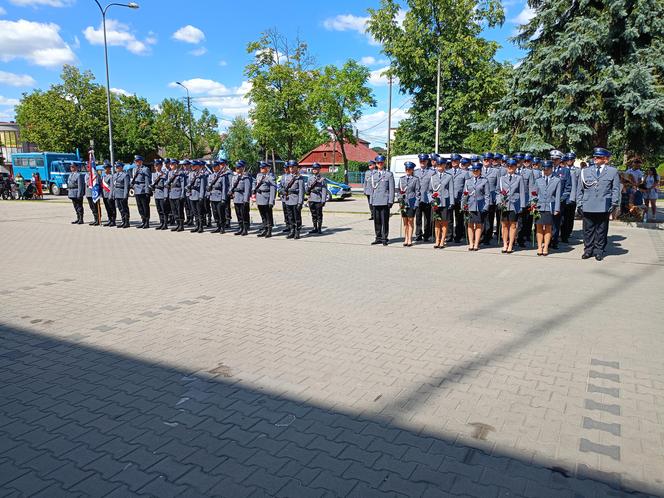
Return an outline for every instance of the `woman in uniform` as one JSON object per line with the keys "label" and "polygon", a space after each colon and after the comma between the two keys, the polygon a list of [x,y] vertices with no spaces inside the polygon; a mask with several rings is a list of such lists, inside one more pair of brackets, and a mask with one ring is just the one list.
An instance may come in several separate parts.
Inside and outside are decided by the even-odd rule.
{"label": "woman in uniform", "polygon": [[450,221],[454,204],[454,194],[453,179],[452,175],[446,172],[446,160],[440,157],[436,157],[436,172],[431,177],[429,187],[429,197],[431,201],[432,209],[432,215],[434,222],[434,249],[446,247],[446,241],[449,221]]}
{"label": "woman in uniform", "polygon": [[513,254],[513,248],[517,234],[517,224],[522,211],[525,207],[525,185],[522,177],[516,173],[517,161],[510,158],[507,162],[507,169],[506,174],[498,179],[497,190],[497,205],[500,210],[503,246],[502,253]]}
{"label": "woman in uniform", "polygon": [[462,198],[462,209],[468,220],[467,232],[469,245],[468,251],[478,251],[485,219],[490,202],[490,196],[489,185],[487,179],[481,175],[482,169],[482,165],[478,162],[473,162],[469,169],[471,176],[465,181],[464,190]]}
{"label": "woman in uniform", "polygon": [[412,247],[412,237],[414,229],[414,221],[416,208],[419,204],[420,200],[420,182],[418,178],[414,176],[415,164],[410,161],[404,163],[406,175],[399,179],[399,188],[401,213],[404,226],[405,240],[403,245],[406,247]]}
{"label": "woman in uniform", "polygon": [[560,179],[552,175],[553,162],[550,159],[542,162],[542,176],[535,181],[535,191],[537,198],[537,208],[539,215],[536,220],[537,256],[548,256],[549,252],[549,246],[552,236],[553,217],[560,212]]}

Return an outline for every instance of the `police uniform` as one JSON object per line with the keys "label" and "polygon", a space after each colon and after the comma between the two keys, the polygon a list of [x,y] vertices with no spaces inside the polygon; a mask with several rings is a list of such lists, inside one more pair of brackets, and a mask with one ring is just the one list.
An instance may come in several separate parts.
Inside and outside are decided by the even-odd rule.
{"label": "police uniform", "polygon": [[168,171],[162,170],[163,160],[157,159],[154,163],[155,170],[152,174],[151,183],[151,190],[154,194],[155,203],[159,218],[160,224],[154,229],[159,230],[164,230],[168,228],[168,221],[165,207],[168,203],[168,195],[166,186],[168,174]]}
{"label": "police uniform", "polygon": [[83,206],[83,199],[85,192],[85,185],[83,177],[77,168],[76,171],[69,173],[67,181],[68,198],[71,199],[76,215],[76,219],[70,223],[74,224],[83,224],[84,211]]}
{"label": "police uniform", "polygon": [[[367,199],[371,215],[370,220],[374,219],[373,207],[370,202],[371,184],[370,178],[373,173],[376,169],[368,169],[365,171],[363,183],[363,192]],[[375,161],[372,160],[368,162],[371,165],[375,165]]]}
{"label": "police uniform", "polygon": [[[277,185],[273,176],[269,170],[267,173],[259,172],[256,177],[254,191],[256,202],[261,218],[262,224],[261,229],[257,235],[259,237],[271,238],[272,234],[272,229],[274,224],[273,209],[276,199]],[[260,162],[260,168],[270,168],[266,162]]]}
{"label": "police uniform", "polygon": [[[279,189],[284,203],[286,223],[289,230],[288,238],[295,239],[299,239],[302,222],[301,211],[304,200],[305,185],[302,176],[298,173],[293,175],[289,173],[282,176]],[[289,160],[287,166],[297,166],[297,162],[293,160]]]}
{"label": "police uniform", "polygon": [[230,174],[225,159],[218,163],[222,168],[218,171],[212,173],[209,178],[208,187],[209,196],[211,207],[217,227],[212,233],[225,233],[226,221],[226,206],[228,201],[229,183],[229,178]]}
{"label": "police uniform", "polygon": [[135,228],[149,228],[150,216],[150,186],[152,179],[152,174],[149,167],[142,163],[143,157],[137,154],[134,159],[135,163],[139,162],[142,164],[136,164],[136,168],[134,168],[134,176],[130,186],[134,188],[134,195],[141,220],[141,224]]}
{"label": "police uniform", "polygon": [[194,228],[189,232],[194,233],[204,233],[204,208],[203,204],[207,187],[206,182],[207,178],[202,168],[201,161],[195,161],[192,163],[200,169],[189,172],[187,183],[186,192],[189,198],[194,219]]}
{"label": "police uniform", "polygon": [[[453,183],[453,190],[455,199],[453,213],[453,227],[448,238],[448,242],[452,237],[455,242],[460,242],[464,237],[464,220],[461,203],[461,199],[464,189],[465,181],[469,176],[468,171],[457,166],[453,166],[447,171],[452,175]],[[468,161],[456,153],[451,156],[452,161]]]}
{"label": "police uniform", "polygon": [[182,169],[185,161],[178,162],[173,160],[170,164],[175,167],[169,171],[167,184],[168,192],[168,197],[175,223],[175,227],[170,230],[179,232],[184,231],[184,221],[183,217],[186,182],[186,174]]}
{"label": "police uniform", "polygon": [[[395,184],[393,172],[377,169],[370,178],[371,186],[370,202],[374,209],[374,219],[375,239],[373,245],[381,244],[385,246],[388,245],[390,210],[394,202],[395,196]],[[382,155],[375,158],[375,163],[385,163],[385,159]]]}
{"label": "police uniform", "polygon": [[[308,201],[312,219],[313,229],[308,233],[313,234],[322,234],[323,210],[324,206],[327,200],[328,193],[327,186],[327,180],[318,173],[309,176],[306,187],[306,192],[308,196]],[[314,169],[316,165],[320,170],[320,165],[314,163]]]}
{"label": "police uniform", "polygon": [[[113,187],[113,176],[112,172],[105,172],[102,177],[102,196],[108,221],[103,225],[109,227],[116,226],[116,220],[117,210],[115,205]],[[104,165],[110,167],[110,162],[105,161]]]}
{"label": "police uniform", "polygon": [[96,226],[100,225],[99,214],[99,209],[97,203],[93,199],[93,192],[94,182],[98,180],[98,176],[95,170],[92,174],[95,176],[91,183],[90,175],[89,171],[84,174],[85,191],[85,195],[90,209],[93,215],[94,221],[88,224],[91,226]]}
{"label": "police uniform", "polygon": [[415,231],[416,241],[423,241],[428,242],[432,235],[432,228],[431,205],[428,193],[431,175],[434,173],[434,169],[430,167],[430,158],[428,154],[420,154],[418,157],[420,164],[424,162],[425,166],[415,170],[414,174],[419,180],[419,184],[420,192],[418,204],[415,211]]}
{"label": "police uniform", "polygon": [[236,171],[231,179],[231,189],[230,191],[232,198],[238,223],[238,230],[235,235],[247,236],[250,225],[250,204],[252,188],[252,179],[250,175],[244,171],[245,163],[242,159],[236,162]]}
{"label": "police uniform", "polygon": [[[580,175],[576,198],[578,210],[583,214],[584,249],[583,258],[587,259],[594,254],[597,260],[602,260],[606,249],[610,213],[619,206],[621,187],[617,169],[607,164],[594,164],[582,170]],[[610,152],[603,148],[596,148],[593,153],[593,157],[610,157]]]}
{"label": "police uniform", "polygon": [[[113,175],[113,193],[118,211],[120,212],[122,223],[116,227],[120,228],[129,228],[130,215],[128,203],[128,199],[130,187],[130,177],[128,173],[122,170],[120,171],[116,171]],[[116,162],[116,168],[125,166],[122,162]]]}

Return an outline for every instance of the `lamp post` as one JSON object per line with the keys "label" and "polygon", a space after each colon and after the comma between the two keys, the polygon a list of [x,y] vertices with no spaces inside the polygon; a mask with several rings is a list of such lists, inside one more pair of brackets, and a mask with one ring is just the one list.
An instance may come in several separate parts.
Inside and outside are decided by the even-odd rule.
{"label": "lamp post", "polygon": [[111,164],[113,167],[114,163],[113,136],[112,131],[111,102],[110,89],[110,83],[108,57],[108,53],[106,27],[106,13],[109,8],[113,6],[127,7],[133,9],[139,9],[139,4],[132,2],[126,4],[118,3],[111,3],[103,7],[98,0],[94,0],[99,8],[102,15],[102,19],[104,40],[105,68],[106,66],[106,84],[107,106],[109,140],[109,152]]}
{"label": "lamp post", "polygon": [[188,88],[180,82],[176,82],[176,84],[184,88],[186,92],[187,96],[187,102],[189,122],[189,135],[190,155],[193,159],[193,131],[192,120],[191,105],[191,101]]}

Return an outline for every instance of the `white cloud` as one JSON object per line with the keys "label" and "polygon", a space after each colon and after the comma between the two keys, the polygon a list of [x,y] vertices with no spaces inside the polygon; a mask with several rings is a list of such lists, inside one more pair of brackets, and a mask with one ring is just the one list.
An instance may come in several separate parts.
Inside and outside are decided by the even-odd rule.
{"label": "white cloud", "polygon": [[24,59],[34,64],[47,67],[56,67],[66,63],[72,63],[76,62],[76,57],[70,46],[62,39],[59,33],[60,28],[57,24],[33,22],[21,19],[17,21],[6,21],[0,20],[0,61],[5,62],[20,58]]}
{"label": "white cloud", "polygon": [[1,71],[0,69],[0,84],[19,87],[30,87],[36,85],[36,81],[30,76],[25,74],[21,75],[9,72]]}
{"label": "white cloud", "polygon": [[129,96],[133,95],[133,94],[124,89],[120,88],[110,88],[110,91],[115,94],[127,96]]}
{"label": "white cloud", "polygon": [[[142,41],[136,38],[134,34],[130,32],[129,26],[114,19],[107,19],[106,24],[107,42],[109,46],[122,46],[132,53],[139,55],[144,55],[150,52],[150,45],[156,42],[155,37],[149,37]],[[103,45],[104,41],[103,34],[103,28],[101,23],[97,29],[89,25],[83,32],[83,33],[88,42],[94,45]]]}
{"label": "white cloud", "polygon": [[228,65],[228,62],[224,60],[220,60],[219,62],[219,66],[220,66],[224,67]]}
{"label": "white cloud", "polygon": [[[387,139],[387,111],[383,110],[364,115],[357,121],[355,125],[359,131],[359,137],[367,140],[373,144],[384,144]],[[392,115],[391,124],[393,128],[397,127],[401,120],[409,117],[409,110],[397,108],[392,110]]]}
{"label": "white cloud", "polygon": [[201,56],[207,53],[207,49],[204,47],[199,47],[189,52],[189,54],[193,55],[194,56]]}
{"label": "white cloud", "polygon": [[19,100],[17,99],[9,98],[3,97],[5,96],[0,95],[0,105],[5,106],[14,106],[19,104]]}
{"label": "white cloud", "polygon": [[191,25],[186,25],[175,32],[172,36],[175,39],[186,43],[197,44],[201,42],[205,39],[205,35],[203,31]]}
{"label": "white cloud", "polygon": [[72,0],[10,0],[11,3],[18,6],[38,6],[63,7],[67,7],[73,5],[74,1]]}
{"label": "white cloud", "polygon": [[[228,87],[222,83],[213,80],[201,78],[194,78],[180,82],[189,89],[189,91],[192,96],[194,101],[197,106],[206,107],[214,112],[219,114],[222,119],[231,118],[240,115],[247,115],[250,108],[250,104],[246,94],[251,90],[251,82],[245,81],[238,87]],[[169,87],[174,88],[180,87],[174,82],[170,82]]]}
{"label": "white cloud", "polygon": [[515,17],[509,20],[511,22],[518,25],[524,25],[528,23],[535,15],[537,12],[528,5],[526,5],[520,13]]}

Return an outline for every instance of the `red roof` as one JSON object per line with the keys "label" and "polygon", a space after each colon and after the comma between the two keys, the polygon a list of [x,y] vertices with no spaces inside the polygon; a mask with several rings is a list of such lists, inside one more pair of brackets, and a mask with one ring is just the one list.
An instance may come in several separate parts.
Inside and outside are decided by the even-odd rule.
{"label": "red roof", "polygon": [[[338,165],[343,164],[343,158],[340,144],[335,141],[330,141],[317,147],[305,155],[299,162],[300,166],[309,166],[315,162],[317,162],[323,166],[327,166],[335,164]],[[358,138],[357,144],[345,143],[345,149],[346,155],[349,161],[366,162],[375,158],[376,152],[368,147],[369,142]]]}

